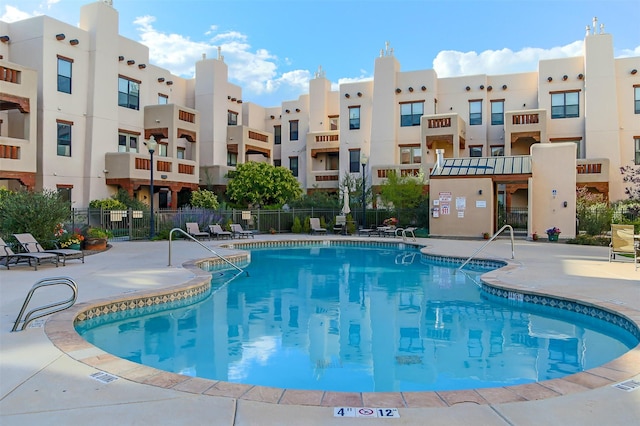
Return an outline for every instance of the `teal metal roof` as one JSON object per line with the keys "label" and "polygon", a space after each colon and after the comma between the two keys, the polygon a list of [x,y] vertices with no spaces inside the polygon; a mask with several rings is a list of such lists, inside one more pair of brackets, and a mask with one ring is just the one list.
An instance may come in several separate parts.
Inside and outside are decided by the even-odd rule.
{"label": "teal metal roof", "polygon": [[442,167],[434,168],[431,173],[431,177],[444,176],[472,176],[495,175],[531,174],[531,156],[502,156],[498,157],[483,157],[461,158],[444,158]]}

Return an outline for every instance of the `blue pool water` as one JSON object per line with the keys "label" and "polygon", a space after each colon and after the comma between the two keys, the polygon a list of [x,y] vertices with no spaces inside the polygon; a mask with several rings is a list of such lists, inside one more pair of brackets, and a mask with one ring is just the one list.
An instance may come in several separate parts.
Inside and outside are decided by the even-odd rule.
{"label": "blue pool water", "polygon": [[89,342],[120,357],[157,368],[182,374],[232,382],[295,389],[370,392],[448,390],[514,385],[562,377],[601,365],[619,356],[637,344],[638,340],[629,333],[606,322],[578,314],[514,302],[485,295],[478,286],[479,276],[487,270],[457,272],[455,267],[424,261],[416,249],[333,246],[252,250],[248,276],[241,275],[226,284],[233,273],[213,271],[213,293],[198,303],[169,310],[158,308],[141,316],[119,314],[77,324],[77,329]]}

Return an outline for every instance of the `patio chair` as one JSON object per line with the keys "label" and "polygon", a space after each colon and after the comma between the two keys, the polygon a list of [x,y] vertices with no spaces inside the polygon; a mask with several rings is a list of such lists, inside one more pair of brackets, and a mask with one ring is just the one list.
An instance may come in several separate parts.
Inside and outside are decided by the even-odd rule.
{"label": "patio chair", "polygon": [[83,250],[78,250],[66,248],[58,248],[45,250],[39,242],[29,233],[23,233],[19,234],[13,234],[16,239],[27,253],[53,253],[59,256],[62,260],[63,266],[66,266],[66,260],[78,259],[85,263],[84,254]]}
{"label": "patio chair", "polygon": [[336,233],[346,235],[347,231],[346,224],[346,216],[342,215],[336,217],[335,223],[333,227],[333,232]]}
{"label": "patio chair", "polygon": [[211,236],[217,239],[218,238],[227,238],[231,239],[233,236],[232,232],[223,230],[220,224],[213,224],[208,226],[209,232]]}
{"label": "patio chair", "polygon": [[186,227],[187,233],[193,237],[193,238],[198,239],[205,238],[210,239],[210,234],[207,232],[201,231],[198,224],[193,222],[191,223],[185,223]]}
{"label": "patio chair", "polygon": [[248,237],[254,238],[254,235],[252,231],[244,230],[240,224],[231,224],[231,232],[233,233],[234,237],[243,238],[250,238]]}
{"label": "patio chair", "polygon": [[623,225],[611,224],[611,241],[609,244],[609,262],[616,259],[616,255],[625,255],[621,258],[626,259],[637,257],[636,247],[633,235],[633,225]]}
{"label": "patio chair", "polygon": [[0,257],[4,258],[4,264],[9,270],[11,261],[13,260],[16,266],[21,261],[27,261],[30,267],[33,260],[34,270],[37,270],[38,265],[42,264],[42,262],[53,262],[58,268],[59,256],[54,253],[17,253],[13,252],[12,248],[8,245],[0,237]]}
{"label": "patio chair", "polygon": [[326,233],[328,229],[321,227],[319,218],[310,218],[310,224],[311,232],[312,234],[319,233]]}

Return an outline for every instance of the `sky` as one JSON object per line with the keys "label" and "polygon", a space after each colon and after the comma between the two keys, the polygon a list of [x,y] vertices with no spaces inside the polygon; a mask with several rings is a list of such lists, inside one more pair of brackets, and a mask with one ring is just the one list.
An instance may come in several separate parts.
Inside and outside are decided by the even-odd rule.
{"label": "sky", "polygon": [[[375,59],[388,42],[403,71],[434,69],[439,77],[481,74],[503,74],[536,71],[538,60],[581,55],[586,26],[596,17],[606,33],[613,34],[614,57],[640,56],[640,1],[635,0],[236,0],[113,0],[113,6],[119,13],[119,34],[149,46],[150,62],[186,79],[194,76],[195,63],[204,55],[215,59],[219,46],[229,69],[229,81],[242,87],[244,100],[266,107],[277,106],[308,92],[308,83],[320,66],[336,91],[340,83],[372,79]],[[93,0],[0,0],[0,21],[12,22],[43,14],[72,25],[77,25],[81,6]]]}

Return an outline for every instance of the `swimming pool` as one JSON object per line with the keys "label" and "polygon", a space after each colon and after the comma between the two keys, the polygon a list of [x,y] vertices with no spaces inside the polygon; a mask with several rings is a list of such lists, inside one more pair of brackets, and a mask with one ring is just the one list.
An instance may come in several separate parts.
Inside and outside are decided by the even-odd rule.
{"label": "swimming pool", "polygon": [[79,323],[77,329],[91,343],[123,358],[168,371],[212,379],[293,389],[379,392],[464,389],[529,383],[559,377],[592,368],[619,356],[637,344],[637,337],[606,322],[590,317],[497,298],[480,291],[477,280],[483,270],[456,273],[455,266],[425,260],[415,247],[316,246],[252,250],[249,278],[242,275],[226,285],[229,274],[214,272],[212,294],[197,304],[177,307],[170,311],[158,307],[142,317],[134,317],[131,312]]}

